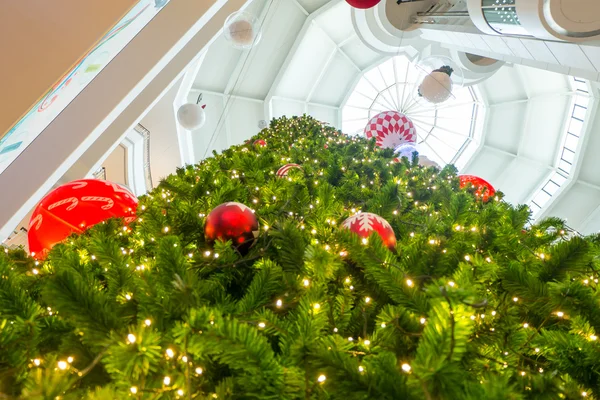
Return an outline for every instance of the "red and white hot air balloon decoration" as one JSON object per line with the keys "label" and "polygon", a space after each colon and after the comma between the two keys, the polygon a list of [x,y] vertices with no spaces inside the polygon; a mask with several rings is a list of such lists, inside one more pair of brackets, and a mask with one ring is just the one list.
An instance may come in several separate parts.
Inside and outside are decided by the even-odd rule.
{"label": "red and white hot air balloon decoration", "polygon": [[368,138],[375,138],[377,146],[384,148],[390,148],[395,149],[402,144],[407,143],[415,143],[417,138],[416,128],[413,123],[405,114],[395,111],[385,111],[374,116],[368,123],[365,128],[365,136]]}
{"label": "red and white hot air balloon decoration", "polygon": [[36,207],[30,219],[28,234],[28,244],[30,253],[37,259],[43,259],[49,250],[55,245],[61,242],[74,233],[81,233],[92,226],[114,217],[124,219],[126,223],[133,221],[136,217],[136,213],[138,201],[135,195],[124,187],[115,183],[96,179],[82,179],[65,184],[55,189],[46,195]]}
{"label": "red and white hot air balloon decoration", "polygon": [[346,228],[364,238],[368,238],[375,231],[380,237],[385,245],[391,250],[395,249],[396,241],[395,234],[389,222],[375,213],[362,212],[348,218],[342,223],[342,227]]}
{"label": "red and white hot air balloon decoration", "polygon": [[302,168],[299,164],[291,163],[290,163],[283,166],[275,173],[278,178],[282,178],[287,177],[287,176],[290,170],[294,169],[298,169],[302,170]]}

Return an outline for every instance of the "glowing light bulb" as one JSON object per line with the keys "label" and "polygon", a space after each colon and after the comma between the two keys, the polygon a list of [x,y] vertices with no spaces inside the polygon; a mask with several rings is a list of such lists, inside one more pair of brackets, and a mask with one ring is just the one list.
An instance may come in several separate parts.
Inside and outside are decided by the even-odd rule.
{"label": "glowing light bulb", "polygon": [[513,301],[516,302],[520,301],[519,300],[518,297],[513,297]]}
{"label": "glowing light bulb", "polygon": [[167,357],[171,358],[174,357],[174,351],[172,349],[168,348],[166,351],[166,353]]}
{"label": "glowing light bulb", "polygon": [[165,376],[163,379],[163,384],[167,386],[170,385],[171,381],[171,378],[169,376]]}
{"label": "glowing light bulb", "polygon": [[130,344],[132,344],[136,342],[136,336],[133,334],[128,334],[127,339]]}
{"label": "glowing light bulb", "polygon": [[201,375],[203,373],[203,369],[199,367],[198,366],[195,370],[196,374]]}
{"label": "glowing light bulb", "polygon": [[523,326],[524,328],[528,328],[529,326],[529,324],[528,323],[524,323]]}
{"label": "glowing light bulb", "polygon": [[371,343],[371,341],[367,339],[363,341],[364,345],[369,346]]}
{"label": "glowing light bulb", "polygon": [[414,284],[412,280],[410,279],[406,279],[406,282],[407,286],[412,287],[414,286]]}
{"label": "glowing light bulb", "polygon": [[557,313],[556,311],[556,315],[561,318],[564,317],[564,313],[560,311],[558,311]]}
{"label": "glowing light bulb", "polygon": [[41,364],[41,360],[36,358],[36,359],[33,360],[34,365],[39,366]]}
{"label": "glowing light bulb", "polygon": [[318,382],[322,383],[325,382],[326,378],[327,379],[325,375],[321,374],[318,378],[318,380],[317,378]]}
{"label": "glowing light bulb", "polygon": [[152,322],[151,321],[150,319],[146,319],[144,322],[144,323],[146,326],[150,326]]}
{"label": "glowing light bulb", "polygon": [[385,328],[387,326],[386,323],[382,322],[384,323],[381,323],[380,327],[381,325],[381,328]]}
{"label": "glowing light bulb", "polygon": [[63,370],[67,369],[68,365],[67,362],[63,361],[59,361],[57,365],[60,370]]}
{"label": "glowing light bulb", "polygon": [[364,367],[363,366],[359,366],[358,368],[359,372],[364,372]]}
{"label": "glowing light bulb", "polygon": [[266,326],[267,325],[263,322],[261,322],[258,324],[259,328],[265,328]]}
{"label": "glowing light bulb", "polygon": [[595,341],[597,340],[597,336],[593,334],[591,335],[590,336],[590,340]]}
{"label": "glowing light bulb", "polygon": [[132,386],[130,389],[130,391],[132,394],[136,394],[138,392],[138,388],[136,386]]}
{"label": "glowing light bulb", "polygon": [[178,389],[177,392],[178,395],[181,396],[185,393],[184,392],[182,389]]}
{"label": "glowing light bulb", "polygon": [[420,317],[420,322],[421,324],[425,324],[426,323],[426,319],[422,317],[421,319]]}
{"label": "glowing light bulb", "polygon": [[447,283],[449,284],[448,285],[451,287],[455,287],[456,283],[455,285],[455,282],[451,281]]}
{"label": "glowing light bulb", "polygon": [[411,370],[411,366],[409,364],[403,363],[401,367],[403,371],[408,372],[412,371]]}
{"label": "glowing light bulb", "polygon": [[303,285],[306,287],[308,287],[310,285],[310,281],[308,279],[304,279],[303,281]]}
{"label": "glowing light bulb", "polygon": [[319,310],[321,306],[320,305],[319,303],[315,303],[313,306],[313,307],[315,310]]}
{"label": "glowing light bulb", "polygon": [[368,303],[366,304],[370,303],[371,299],[370,297],[365,297],[365,303]]}
{"label": "glowing light bulb", "polygon": [[278,308],[282,307],[283,302],[281,301],[283,300],[279,299],[276,301],[276,305]]}

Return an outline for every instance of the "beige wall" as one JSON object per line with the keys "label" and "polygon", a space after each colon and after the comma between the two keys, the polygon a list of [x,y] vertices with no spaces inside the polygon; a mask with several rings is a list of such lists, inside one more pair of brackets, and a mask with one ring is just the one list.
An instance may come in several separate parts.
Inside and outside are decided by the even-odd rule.
{"label": "beige wall", "polygon": [[2,61],[0,63],[0,85],[2,92],[0,99],[0,137],[16,122],[89,50],[93,47],[98,40],[119,21],[138,0],[0,0],[0,53]]}

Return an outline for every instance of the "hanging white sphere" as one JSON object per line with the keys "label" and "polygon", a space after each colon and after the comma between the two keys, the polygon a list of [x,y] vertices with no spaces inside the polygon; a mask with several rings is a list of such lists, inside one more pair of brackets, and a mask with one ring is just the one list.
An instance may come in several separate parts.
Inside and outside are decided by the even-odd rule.
{"label": "hanging white sphere", "polygon": [[204,108],[198,104],[188,103],[183,105],[178,109],[177,116],[178,121],[181,126],[188,130],[195,130],[201,128],[205,124],[206,120],[206,114]]}
{"label": "hanging white sphere", "polygon": [[442,56],[433,56],[422,59],[414,65],[419,72],[419,76],[417,80],[418,85],[414,93],[417,101],[424,106],[436,106],[452,98],[453,98],[453,91],[462,87],[464,83],[464,75],[460,66],[455,63],[452,59]]}
{"label": "hanging white sphere", "polygon": [[224,37],[235,47],[241,49],[248,49],[258,43],[261,37],[260,28],[256,19],[253,15],[243,12],[237,12],[230,15],[226,20],[224,24]]}
{"label": "hanging white sphere", "polygon": [[452,94],[453,83],[452,82],[451,75],[453,71],[450,67],[445,68],[441,68],[433,71],[425,76],[418,89],[418,94],[433,104],[439,104],[449,99]]}
{"label": "hanging white sphere", "polygon": [[412,161],[414,152],[417,152],[417,157],[418,155],[418,151],[414,144],[415,143],[405,142],[396,147],[394,151],[395,153],[399,158],[406,157],[411,161]]}

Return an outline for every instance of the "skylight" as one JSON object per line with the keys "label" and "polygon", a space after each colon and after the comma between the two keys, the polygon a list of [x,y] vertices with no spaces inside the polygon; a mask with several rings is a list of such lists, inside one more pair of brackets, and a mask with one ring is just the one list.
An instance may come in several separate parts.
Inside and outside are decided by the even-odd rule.
{"label": "skylight", "polygon": [[362,135],[369,120],[380,112],[394,110],[407,115],[413,122],[417,131],[417,148],[420,153],[441,165],[456,164],[459,169],[472,157],[478,145],[482,130],[484,107],[478,100],[476,89],[472,87],[455,88],[451,99],[438,106],[432,106],[419,99],[416,94],[420,76],[418,67],[403,54],[388,59],[365,73],[359,80],[342,108],[342,132],[352,135]]}
{"label": "skylight", "polygon": [[569,178],[574,163],[576,159],[576,154],[581,137],[584,134],[583,129],[590,99],[590,95],[586,81],[573,77],[572,82],[573,89],[576,93],[573,97],[571,116],[566,125],[566,130],[564,136],[563,146],[558,155],[557,166],[548,179],[542,186],[540,190],[536,192],[529,204],[531,210],[534,218],[539,216],[541,211],[550,201],[560,188]]}

